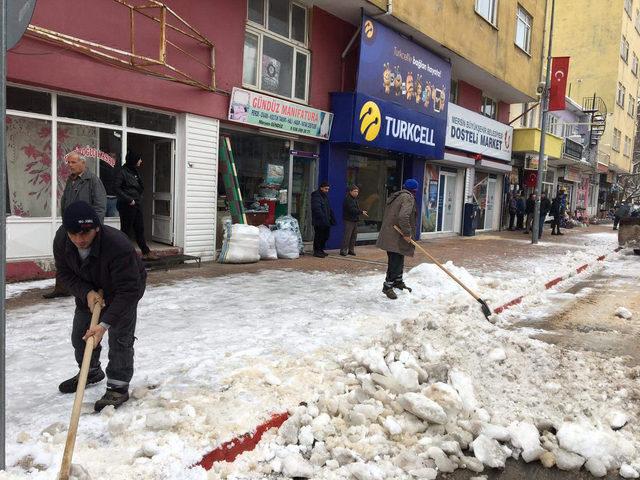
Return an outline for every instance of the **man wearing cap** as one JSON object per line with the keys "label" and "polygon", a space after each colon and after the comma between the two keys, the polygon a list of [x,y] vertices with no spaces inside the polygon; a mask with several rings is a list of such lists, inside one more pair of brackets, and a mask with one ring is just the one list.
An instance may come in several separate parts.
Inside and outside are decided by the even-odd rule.
{"label": "man wearing cap", "polygon": [[[410,178],[404,182],[403,189],[392,194],[387,200],[381,228],[377,242],[377,247],[387,252],[388,264],[386,276],[382,291],[386,294],[389,299],[398,299],[394,288],[411,292],[411,289],[406,286],[403,280],[404,256],[414,256],[415,248],[410,242],[416,231],[416,221],[417,213],[415,196],[419,185],[415,179]],[[398,226],[402,232],[402,235],[395,230],[394,226]]]}
{"label": "man wearing cap", "polygon": [[[61,214],[63,214],[68,206],[72,203],[79,200],[86,202],[94,209],[100,221],[102,223],[106,212],[107,197],[105,189],[101,180],[92,172],[87,167],[86,158],[75,151],[66,155],[65,159],[71,173],[67,180],[63,194],[60,201]],[[53,291],[43,294],[43,297],[48,299],[53,298],[69,296],[69,293],[56,281]]]}
{"label": "man wearing cap", "polygon": [[[106,370],[107,390],[104,396],[94,404],[95,411],[100,411],[110,404],[117,408],[129,399],[128,386],[133,374],[134,340],[138,303],[144,294],[146,282],[146,272],[134,248],[126,235],[111,227],[101,225],[96,211],[85,202],[80,201],[69,204],[63,215],[63,228],[59,229],[54,240],[54,254],[58,281],[77,298],[71,337],[77,363],[81,366],[86,339],[93,335],[96,345],[91,358],[87,384],[97,383],[106,377],[100,365],[101,339],[108,330],[109,360]],[[75,393],[78,382],[78,374],[58,385],[62,393]],[[90,329],[91,313],[96,303],[104,302],[99,324]],[[104,293],[102,299],[98,293],[101,289]]]}

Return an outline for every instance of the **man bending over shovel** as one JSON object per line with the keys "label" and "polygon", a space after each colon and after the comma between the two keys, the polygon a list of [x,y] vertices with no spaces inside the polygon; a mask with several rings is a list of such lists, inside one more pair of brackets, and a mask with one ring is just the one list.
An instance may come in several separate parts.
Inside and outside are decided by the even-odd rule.
{"label": "man bending over shovel", "polygon": [[[106,370],[107,378],[107,389],[105,395],[95,403],[94,410],[98,412],[110,404],[117,408],[129,399],[128,386],[133,374],[135,329],[137,314],[137,304],[144,294],[146,283],[146,272],[141,261],[127,236],[118,230],[101,224],[95,210],[84,201],[73,202],[63,213],[63,228],[58,230],[54,242],[54,254],[57,272],[56,277],[76,299],[76,304],[71,337],[77,363],[81,365],[86,340],[93,335],[96,345],[91,360],[87,384],[94,384],[106,377],[100,365],[101,339],[108,330],[109,360]],[[78,374],[58,385],[61,393],[74,393],[78,385]],[[104,302],[99,324],[89,329],[92,309],[99,302]],[[104,299],[97,293],[103,289]]]}

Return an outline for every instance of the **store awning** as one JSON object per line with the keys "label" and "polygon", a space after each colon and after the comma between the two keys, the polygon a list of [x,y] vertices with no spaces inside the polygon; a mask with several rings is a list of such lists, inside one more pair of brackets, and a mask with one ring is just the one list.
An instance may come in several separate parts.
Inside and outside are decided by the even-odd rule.
{"label": "store awning", "polygon": [[[539,152],[541,135],[541,130],[537,128],[522,128],[514,130],[513,153]],[[563,143],[563,138],[547,133],[545,139],[545,154],[550,158],[558,159],[562,157]]]}
{"label": "store awning", "polygon": [[482,171],[494,173],[508,173],[512,171],[512,167],[510,163],[505,163],[489,160],[481,160],[476,163],[476,168]]}

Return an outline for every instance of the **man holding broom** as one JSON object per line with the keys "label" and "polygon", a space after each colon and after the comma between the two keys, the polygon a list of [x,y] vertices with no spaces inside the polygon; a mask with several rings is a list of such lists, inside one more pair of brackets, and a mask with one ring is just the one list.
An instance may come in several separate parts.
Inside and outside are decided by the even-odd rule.
{"label": "man holding broom", "polygon": [[[107,387],[105,395],[95,403],[94,409],[99,412],[109,404],[117,408],[129,399],[128,386],[133,374],[134,345],[138,303],[144,294],[146,283],[146,272],[134,248],[126,235],[111,227],[102,225],[95,210],[87,202],[79,201],[73,203],[66,208],[63,215],[63,228],[58,230],[54,242],[54,254],[58,281],[77,298],[71,337],[77,363],[81,366],[86,339],[93,336],[95,345],[89,369],[87,384],[100,382],[105,376],[100,364],[101,340],[105,333],[109,331],[109,361],[106,369]],[[78,385],[78,374],[58,385],[61,393],[74,393]],[[90,327],[92,310],[99,301],[104,303],[98,326]],[[99,289],[104,292],[104,299],[98,293]]]}

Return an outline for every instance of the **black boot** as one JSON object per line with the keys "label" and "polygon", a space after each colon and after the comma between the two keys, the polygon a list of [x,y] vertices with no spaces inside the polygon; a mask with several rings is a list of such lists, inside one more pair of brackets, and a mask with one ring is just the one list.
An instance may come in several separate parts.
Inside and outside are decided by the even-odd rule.
{"label": "black boot", "polygon": [[[73,377],[63,382],[59,385],[59,391],[62,393],[75,393],[78,385],[78,381],[79,373]],[[97,368],[88,372],[87,385],[94,384],[99,382],[105,378],[105,374],[101,368]]]}
{"label": "black boot", "polygon": [[406,286],[406,284],[401,280],[394,282],[393,287],[401,290],[408,290],[411,294],[412,290],[412,289]]}
{"label": "black boot", "polygon": [[97,401],[94,406],[94,411],[99,412],[106,407],[110,405],[114,406],[114,408],[118,408],[129,399],[128,388],[120,389],[107,388],[106,392],[102,398]]}
{"label": "black boot", "polygon": [[390,287],[384,286],[382,292],[390,299],[396,299],[398,298],[396,293],[395,292],[392,287]]}
{"label": "black boot", "polygon": [[313,254],[314,257],[321,258],[325,258],[325,256],[322,252],[316,251],[314,251]]}
{"label": "black boot", "polygon": [[349,250],[348,255],[356,256],[356,253],[354,251],[350,251]]}
{"label": "black boot", "polygon": [[340,253],[341,256],[347,256],[347,252],[343,250],[341,250]]}

